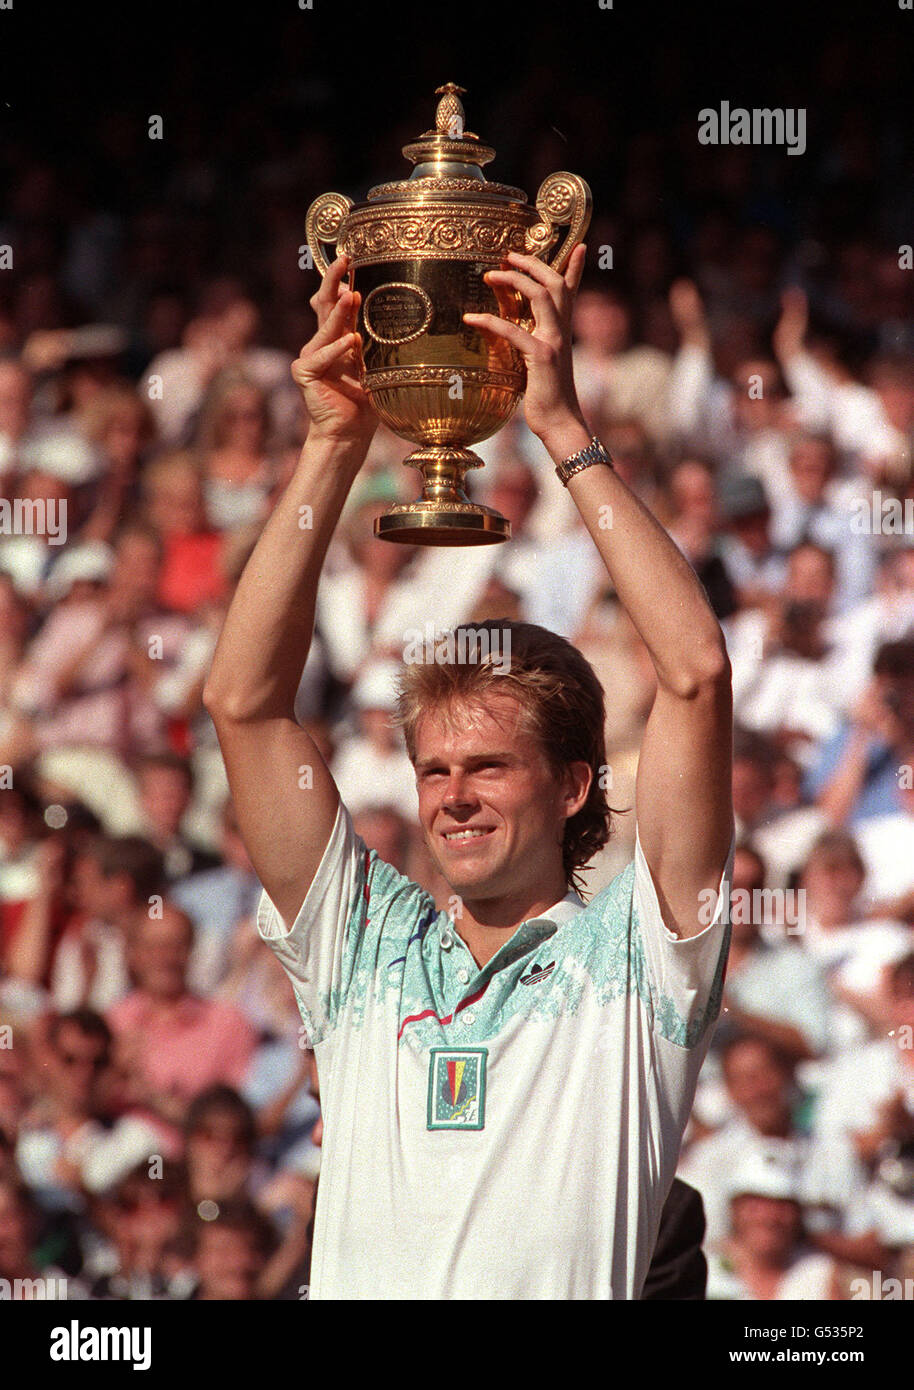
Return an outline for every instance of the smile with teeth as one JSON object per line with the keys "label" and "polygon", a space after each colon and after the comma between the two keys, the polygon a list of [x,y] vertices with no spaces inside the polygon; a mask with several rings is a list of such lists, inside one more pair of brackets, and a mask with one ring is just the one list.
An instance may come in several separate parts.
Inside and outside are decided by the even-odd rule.
{"label": "smile with teeth", "polygon": [[491,833],[490,828],[475,828],[471,829],[463,829],[445,832],[442,837],[449,841],[465,841],[473,838],[477,838]]}

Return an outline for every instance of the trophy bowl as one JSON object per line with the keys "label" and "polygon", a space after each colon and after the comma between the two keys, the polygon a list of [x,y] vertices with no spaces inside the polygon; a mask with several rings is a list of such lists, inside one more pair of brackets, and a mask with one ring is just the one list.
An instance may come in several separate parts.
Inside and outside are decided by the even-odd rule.
{"label": "trophy bowl", "polygon": [[321,276],[330,268],[324,247],[351,257],[349,285],[361,293],[358,327],[362,340],[362,384],[378,416],[393,432],[419,446],[403,461],[423,474],[421,499],[396,505],[375,521],[375,534],[390,541],[436,545],[473,545],[499,542],[510,538],[510,523],[495,510],[469,501],[464,476],[483,462],[468,446],[494,435],[512,415],[525,388],[524,360],[510,344],[486,336],[462,321],[464,312],[490,312],[530,329],[533,325],[529,303],[515,291],[493,291],[483,279],[487,271],[504,266],[509,250],[546,258],[559,240],[561,227],[569,228],[549,263],[560,273],[589,225],[592,204],[589,186],[577,175],[559,171],[543,181],[533,207],[521,189],[487,181],[481,171],[496,153],[464,128],[463,89],[450,82],[437,89],[436,127],[402,149],[415,168],[407,179],[373,187],[362,204],[336,193],[324,193],[311,204],[306,217],[306,239]]}

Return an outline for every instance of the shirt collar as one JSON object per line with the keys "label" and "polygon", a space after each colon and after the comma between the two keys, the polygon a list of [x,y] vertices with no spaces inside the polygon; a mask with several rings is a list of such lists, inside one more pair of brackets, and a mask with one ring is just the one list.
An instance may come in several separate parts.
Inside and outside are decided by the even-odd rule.
{"label": "shirt collar", "polygon": [[493,974],[523,957],[554,935],[562,925],[576,916],[586,905],[576,892],[569,890],[561,900],[539,916],[527,919],[518,926],[510,938],[502,945],[485,966],[479,970],[477,981],[487,979]]}
{"label": "shirt collar", "polygon": [[574,889],[570,889],[564,897],[538,917],[527,920],[532,921],[551,921],[557,925],[561,925],[570,920],[578,913],[584,909],[586,905]]}

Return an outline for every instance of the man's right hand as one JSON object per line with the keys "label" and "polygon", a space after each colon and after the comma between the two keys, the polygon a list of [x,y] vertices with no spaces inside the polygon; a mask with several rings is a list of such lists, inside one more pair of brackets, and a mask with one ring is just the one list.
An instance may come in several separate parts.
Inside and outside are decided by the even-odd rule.
{"label": "man's right hand", "polygon": [[353,441],[368,445],[377,424],[377,418],[359,381],[363,366],[360,335],[355,330],[361,296],[342,285],[351,264],[350,258],[342,254],[331,265],[310,302],[317,316],[318,328],[291,367],[292,377],[301,390],[315,436],[338,442]]}

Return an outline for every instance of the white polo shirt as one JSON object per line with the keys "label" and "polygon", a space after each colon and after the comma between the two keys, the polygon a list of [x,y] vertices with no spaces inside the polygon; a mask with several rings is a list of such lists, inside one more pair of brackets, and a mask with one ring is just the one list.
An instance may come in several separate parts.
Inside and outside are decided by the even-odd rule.
{"label": "white polo shirt", "polygon": [[[571,893],[544,916],[522,923],[482,969],[432,897],[365,848],[342,804],[317,873],[291,931],[264,893],[257,927],[289,974],[318,1067],[325,1127],[309,1292],[313,1299],[629,1299],[640,1297],[702,1062],[720,1005],[729,929],[716,919],[697,936],[679,940],[665,927],[639,839],[633,861],[587,905]],[[730,877],[733,847],[721,879]]]}

